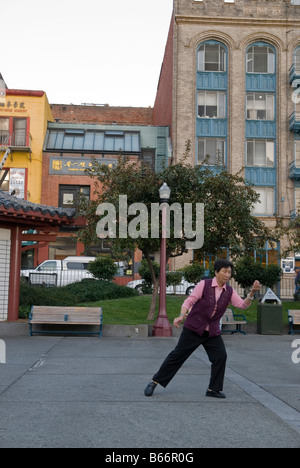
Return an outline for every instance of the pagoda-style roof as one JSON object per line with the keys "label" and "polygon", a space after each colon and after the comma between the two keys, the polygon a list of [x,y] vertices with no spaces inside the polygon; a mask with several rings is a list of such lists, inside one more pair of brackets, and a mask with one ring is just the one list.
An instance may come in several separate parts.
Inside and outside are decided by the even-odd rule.
{"label": "pagoda-style roof", "polygon": [[0,225],[7,224],[17,224],[27,226],[32,224],[36,228],[39,226],[47,224],[52,226],[69,225],[74,223],[75,209],[67,209],[42,205],[23,200],[5,193],[7,192],[0,191]]}

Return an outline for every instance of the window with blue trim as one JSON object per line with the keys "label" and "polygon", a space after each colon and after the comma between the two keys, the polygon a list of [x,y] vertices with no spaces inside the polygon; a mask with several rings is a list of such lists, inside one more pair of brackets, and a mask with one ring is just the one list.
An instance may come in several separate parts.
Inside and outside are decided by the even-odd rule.
{"label": "window with blue trim", "polygon": [[198,91],[198,118],[218,118],[223,119],[227,116],[225,115],[226,109],[226,96],[225,92],[212,91],[206,90],[208,91]]}
{"label": "window with blue trim", "polygon": [[297,215],[297,217],[300,213],[300,186],[295,185],[295,215]]}
{"label": "window with blue trim", "polygon": [[212,166],[224,166],[226,163],[227,133],[227,88],[228,84],[227,69],[227,49],[225,45],[215,40],[210,40],[199,45],[197,53],[198,62],[197,67],[197,97],[196,120],[196,137],[197,149],[196,164],[205,163]]}
{"label": "window with blue trim", "polygon": [[295,163],[296,167],[300,167],[300,140],[295,139],[294,143],[295,147]]}
{"label": "window with blue trim", "polygon": [[224,165],[225,161],[225,146],[226,144],[225,139],[215,138],[198,138],[198,156],[197,163],[200,164],[204,162],[209,165],[215,165],[217,166]]}
{"label": "window with blue trim", "polygon": [[273,121],[275,117],[275,95],[267,93],[259,93],[247,92],[247,119],[252,120],[268,120]]}
{"label": "window with blue trim", "polygon": [[219,43],[206,43],[201,45],[198,52],[198,71],[219,72],[226,72],[226,50],[224,46]]}
{"label": "window with blue trim", "polygon": [[275,212],[276,200],[276,96],[276,51],[274,47],[267,43],[263,42],[257,42],[250,45],[246,52],[246,136],[246,178],[248,182],[253,184],[255,190],[260,194],[260,200],[253,208],[253,215],[269,216],[273,216]]}
{"label": "window with blue trim", "polygon": [[293,102],[294,106],[293,112],[290,116],[289,121],[289,126],[290,130],[294,132],[295,139],[297,139],[300,131],[300,97],[299,93],[300,87],[299,89],[300,77],[300,47],[298,46],[294,51],[293,64],[289,72],[289,79],[291,86],[291,98]]}
{"label": "window with blue trim", "polygon": [[253,45],[248,48],[247,55],[247,73],[254,73],[275,74],[275,55],[274,51],[270,46],[266,45]]}
{"label": "window with blue trim", "polygon": [[260,199],[254,206],[252,212],[253,215],[273,216],[275,212],[275,188],[271,187],[260,187],[254,186],[253,189],[260,195]]}
{"label": "window with blue trim", "polygon": [[247,166],[270,167],[274,167],[275,148],[274,141],[272,140],[252,139],[254,140],[247,140]]}
{"label": "window with blue trim", "polygon": [[300,47],[297,47],[294,54],[294,64],[298,70],[300,67]]}

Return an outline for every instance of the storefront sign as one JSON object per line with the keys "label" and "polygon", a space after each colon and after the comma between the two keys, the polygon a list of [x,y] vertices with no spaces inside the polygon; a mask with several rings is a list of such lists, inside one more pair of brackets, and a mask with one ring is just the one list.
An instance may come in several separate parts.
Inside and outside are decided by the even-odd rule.
{"label": "storefront sign", "polygon": [[16,197],[21,199],[25,199],[25,189],[26,173],[26,169],[24,169],[10,168],[9,192],[9,193],[14,195]]}
{"label": "storefront sign", "polygon": [[22,101],[16,101],[15,99],[11,100],[6,100],[5,95],[4,98],[0,100],[0,113],[6,113],[4,114],[10,113],[14,113],[12,114],[19,113],[27,113],[26,104]]}
{"label": "storefront sign", "polygon": [[[50,162],[49,175],[80,175],[85,176],[85,170],[93,167],[92,159],[88,158],[66,158],[60,159],[55,157],[51,157]],[[108,159],[105,158],[98,160],[97,158],[97,162],[112,167],[116,165],[118,160],[114,159]]]}

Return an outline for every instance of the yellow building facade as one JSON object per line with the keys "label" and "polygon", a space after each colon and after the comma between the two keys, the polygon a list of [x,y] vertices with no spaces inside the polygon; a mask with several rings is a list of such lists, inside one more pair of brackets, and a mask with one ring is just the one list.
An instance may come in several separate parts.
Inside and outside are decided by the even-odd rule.
{"label": "yellow building facade", "polygon": [[9,90],[8,88],[0,100],[0,190],[7,192],[16,196],[34,203],[41,203],[42,171],[43,148],[48,122],[53,121],[53,117],[46,93],[42,91],[20,90]]}

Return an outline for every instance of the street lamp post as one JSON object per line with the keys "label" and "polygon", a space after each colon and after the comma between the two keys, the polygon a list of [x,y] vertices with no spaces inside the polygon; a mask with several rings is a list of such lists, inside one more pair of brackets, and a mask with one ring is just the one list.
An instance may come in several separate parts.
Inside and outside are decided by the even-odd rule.
{"label": "street lamp post", "polygon": [[167,316],[166,307],[166,266],[167,260],[166,256],[167,252],[167,209],[170,197],[171,191],[167,184],[165,182],[160,189],[160,199],[162,203],[162,234],[160,256],[160,285],[159,308],[158,317],[153,329],[153,336],[158,337],[172,337],[172,328]]}

